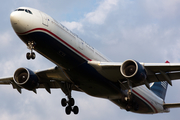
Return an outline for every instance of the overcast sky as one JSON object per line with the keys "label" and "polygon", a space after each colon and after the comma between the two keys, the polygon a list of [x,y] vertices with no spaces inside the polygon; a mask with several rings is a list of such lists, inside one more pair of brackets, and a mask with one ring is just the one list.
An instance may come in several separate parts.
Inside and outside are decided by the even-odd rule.
{"label": "overcast sky", "polygon": [[[122,62],[128,59],[134,59],[140,62],[157,63],[162,63],[168,60],[171,62],[180,62],[180,0],[96,0],[28,0],[9,0],[5,1],[1,1],[0,8],[0,56],[0,77],[12,76],[17,68],[22,67],[27,67],[33,70],[40,70],[56,66],[37,53],[37,58],[33,61],[27,61],[25,56],[28,50],[24,43],[17,37],[12,28],[10,22],[10,13],[18,7],[23,6],[35,8],[40,10],[48,14],[71,30],[89,44],[98,50],[113,61]],[[78,115],[71,114],[70,116],[66,116],[64,108],[60,104],[61,99],[65,96],[60,89],[53,90],[51,95],[47,93],[44,89],[37,90],[38,94],[25,90],[20,94],[10,86],[0,85],[0,119],[5,120],[56,120],[119,120],[117,119],[127,120],[131,119],[136,120],[144,120],[161,119],[165,120],[174,119],[179,119],[180,108],[172,109],[170,113],[166,113],[153,115],[146,115],[131,113],[121,109],[116,105],[105,99],[94,98],[83,93],[75,92],[72,93],[80,110]],[[166,102],[169,103],[180,102],[180,81],[173,81],[173,87],[169,87],[166,98]]]}

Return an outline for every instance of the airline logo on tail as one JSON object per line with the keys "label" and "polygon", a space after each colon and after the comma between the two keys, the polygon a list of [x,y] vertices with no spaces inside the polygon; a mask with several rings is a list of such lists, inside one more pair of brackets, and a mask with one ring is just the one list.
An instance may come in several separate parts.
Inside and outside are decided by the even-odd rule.
{"label": "airline logo on tail", "polygon": [[167,90],[167,86],[169,84],[165,81],[162,81],[161,84],[165,90],[166,88]]}

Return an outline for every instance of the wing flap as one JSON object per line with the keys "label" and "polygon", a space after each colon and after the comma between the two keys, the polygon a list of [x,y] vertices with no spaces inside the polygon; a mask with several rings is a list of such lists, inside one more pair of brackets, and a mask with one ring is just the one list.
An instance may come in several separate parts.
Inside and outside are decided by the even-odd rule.
{"label": "wing flap", "polygon": [[[46,84],[47,85],[50,87],[48,88],[58,89],[63,87],[61,82],[53,80],[49,80],[51,81],[48,83],[43,84],[45,83],[41,83],[38,88],[46,88]],[[72,90],[78,91],[82,91],[80,90],[74,85],[72,85]]]}
{"label": "wing flap", "polygon": [[[175,80],[180,79],[180,72],[175,72],[173,73],[167,73],[167,75],[171,80]],[[151,79],[152,81],[149,82],[152,82],[165,81],[165,79],[163,75],[162,74],[158,74],[156,75],[158,79],[158,81],[154,81],[155,80]]]}

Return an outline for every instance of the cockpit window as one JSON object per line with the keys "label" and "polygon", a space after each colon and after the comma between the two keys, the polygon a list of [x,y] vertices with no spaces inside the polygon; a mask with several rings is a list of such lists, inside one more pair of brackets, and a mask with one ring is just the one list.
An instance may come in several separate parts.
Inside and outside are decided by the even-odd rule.
{"label": "cockpit window", "polygon": [[17,9],[14,11],[25,11],[27,13],[32,14],[32,12],[30,10],[26,9]]}
{"label": "cockpit window", "polygon": [[27,11],[31,14],[33,13],[29,10]]}
{"label": "cockpit window", "polygon": [[24,11],[24,9],[18,9],[18,11]]}
{"label": "cockpit window", "polygon": [[28,13],[28,10],[26,8],[25,11],[26,12]]}

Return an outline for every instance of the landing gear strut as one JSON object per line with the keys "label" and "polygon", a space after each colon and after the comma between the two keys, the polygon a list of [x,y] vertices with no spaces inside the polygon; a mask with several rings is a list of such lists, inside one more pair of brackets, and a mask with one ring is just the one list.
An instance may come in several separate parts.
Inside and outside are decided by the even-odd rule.
{"label": "landing gear strut", "polygon": [[132,90],[132,85],[130,80],[128,80],[128,84],[129,88],[127,93],[127,97],[125,97],[126,103],[127,101],[126,107],[126,111],[129,111],[133,109],[133,110],[138,111],[139,107],[137,103],[136,103],[134,99],[133,101]]}
{"label": "landing gear strut", "polygon": [[127,95],[129,96],[125,97],[125,99],[127,103],[126,107],[126,111],[130,111],[133,105],[131,104],[133,103],[132,100],[133,102],[132,97],[132,89],[129,89]]}
{"label": "landing gear strut", "polygon": [[61,104],[64,108],[65,106],[65,111],[67,115],[70,115],[72,111],[73,112],[75,113],[73,114],[78,114],[79,113],[79,109],[78,106],[74,106],[75,104],[75,100],[72,98],[71,93],[72,88],[71,90],[72,84],[67,83],[63,83],[62,86],[64,87],[61,87],[62,91],[67,95],[68,100],[65,99],[67,98],[63,98],[61,101]]}
{"label": "landing gear strut", "polygon": [[34,41],[28,41],[28,46],[27,44],[28,48],[29,50],[30,48],[31,52],[28,52],[26,55],[26,57],[29,61],[31,59],[35,59],[36,56],[34,52],[33,51],[36,44]]}

